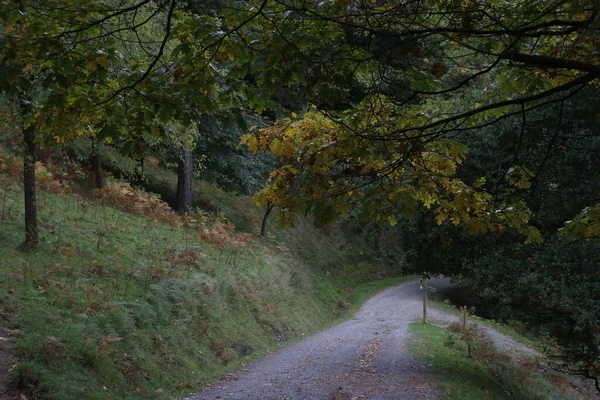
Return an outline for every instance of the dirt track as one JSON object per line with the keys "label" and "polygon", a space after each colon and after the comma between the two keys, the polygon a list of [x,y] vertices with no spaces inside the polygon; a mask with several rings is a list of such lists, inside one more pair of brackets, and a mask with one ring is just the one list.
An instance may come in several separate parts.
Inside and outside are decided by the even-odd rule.
{"label": "dirt track", "polygon": [[[201,392],[186,399],[200,400],[209,399],[313,400],[331,399],[333,393],[338,392],[337,398],[345,400],[365,398],[373,400],[436,399],[437,395],[430,377],[430,364],[416,360],[408,352],[409,324],[422,316],[422,299],[418,281],[411,281],[384,291],[370,299],[353,318],[339,325],[294,344],[250,365],[246,368],[208,386]],[[429,317],[438,320],[457,318],[430,308]],[[450,286],[446,279],[431,280],[429,284],[441,291]]]}

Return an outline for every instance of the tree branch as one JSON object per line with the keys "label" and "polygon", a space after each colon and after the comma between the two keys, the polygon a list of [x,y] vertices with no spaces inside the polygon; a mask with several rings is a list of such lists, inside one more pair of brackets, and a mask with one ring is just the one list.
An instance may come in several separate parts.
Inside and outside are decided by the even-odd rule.
{"label": "tree branch", "polygon": [[164,53],[165,48],[171,33],[172,21],[173,14],[176,6],[176,0],[171,0],[171,5],[167,17],[166,31],[160,46],[159,51],[143,74],[136,80],[130,84],[120,88],[111,95],[108,99],[98,103],[96,103],[96,107],[110,102],[123,92],[128,91],[134,88],[143,81],[147,78]]}

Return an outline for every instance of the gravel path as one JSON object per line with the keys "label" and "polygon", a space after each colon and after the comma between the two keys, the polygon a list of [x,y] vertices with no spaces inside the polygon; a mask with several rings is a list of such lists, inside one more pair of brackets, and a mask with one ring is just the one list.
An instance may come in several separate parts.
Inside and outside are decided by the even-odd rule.
{"label": "gravel path", "polygon": [[[408,350],[409,323],[422,316],[422,299],[418,281],[411,281],[384,291],[370,299],[353,318],[339,325],[294,344],[250,365],[246,368],[208,386],[201,392],[187,399],[201,400],[214,399],[313,400],[367,398],[372,400],[437,399],[437,394],[430,377],[431,364],[413,359]],[[436,320],[447,320],[455,317],[430,308],[428,316]],[[446,279],[431,280],[428,284],[442,290],[450,285]]]}
{"label": "gravel path", "polygon": [[[370,299],[353,318],[332,328],[278,351],[240,371],[230,374],[225,378],[205,387],[201,392],[185,399],[190,400],[227,399],[296,400],[355,400],[363,398],[373,400],[395,400],[410,399],[431,400],[439,398],[431,377],[431,363],[414,359],[408,351],[409,324],[422,316],[422,297],[418,281],[411,281],[381,292]],[[532,350],[490,328],[483,328],[500,348],[511,349],[533,354]],[[457,321],[458,317],[429,307],[428,318],[442,324]],[[447,279],[432,279],[427,284],[437,288],[436,298],[442,298],[451,285]]]}

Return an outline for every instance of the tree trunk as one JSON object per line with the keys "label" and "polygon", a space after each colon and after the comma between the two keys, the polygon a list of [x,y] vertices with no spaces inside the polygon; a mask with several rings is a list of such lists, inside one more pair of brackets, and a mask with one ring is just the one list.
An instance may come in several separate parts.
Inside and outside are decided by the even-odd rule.
{"label": "tree trunk", "polygon": [[133,173],[131,177],[130,184],[133,186],[142,186],[144,182],[144,157],[143,155],[137,160],[138,164],[135,168]]}
{"label": "tree trunk", "polygon": [[[35,128],[33,124],[23,128],[24,149],[23,158],[23,181],[25,209],[25,244],[29,246],[35,246],[38,242],[37,212],[36,195],[35,170],[36,157],[35,154],[36,147],[35,140]],[[24,124],[32,110],[31,100],[24,98],[22,101],[22,113]]]}
{"label": "tree trunk", "polygon": [[96,139],[92,139],[92,158],[91,162],[95,180],[95,185],[96,189],[102,189],[104,185],[104,177],[100,157],[100,151],[99,146]]}
{"label": "tree trunk", "polygon": [[191,211],[192,207],[193,193],[193,152],[190,150],[184,150],[178,164],[178,173],[177,196],[177,209],[179,213],[183,213]]}
{"label": "tree trunk", "polygon": [[274,203],[269,202],[268,204],[267,202],[267,207],[264,215],[262,221],[261,228],[261,232],[260,232],[263,237],[266,237],[266,232],[267,222],[268,218],[274,207]]}

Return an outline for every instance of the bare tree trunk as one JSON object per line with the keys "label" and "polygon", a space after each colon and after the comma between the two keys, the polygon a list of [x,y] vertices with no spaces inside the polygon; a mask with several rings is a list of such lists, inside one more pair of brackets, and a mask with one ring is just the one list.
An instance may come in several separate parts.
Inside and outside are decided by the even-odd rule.
{"label": "bare tree trunk", "polygon": [[96,139],[92,138],[92,158],[91,162],[95,180],[95,187],[98,189],[102,189],[104,185],[104,176],[101,163],[100,156],[100,149]]}
{"label": "bare tree trunk", "polygon": [[178,164],[178,173],[177,196],[177,210],[179,213],[183,213],[191,211],[193,198],[193,152],[190,150],[184,150]]}
{"label": "bare tree trunk", "polygon": [[[23,156],[23,179],[25,210],[25,244],[29,246],[35,246],[38,242],[37,212],[36,195],[35,168],[36,159],[35,154],[36,149],[35,138],[35,128],[33,124],[23,128],[24,151]],[[23,120],[26,121],[29,115],[32,111],[32,106],[30,98],[21,97],[22,105],[21,103]]]}
{"label": "bare tree trunk", "polygon": [[261,234],[264,238],[266,235],[266,233],[267,221],[270,215],[270,214],[274,208],[274,204],[268,201],[265,213],[262,220],[261,229]]}
{"label": "bare tree trunk", "polygon": [[130,184],[133,186],[142,186],[144,182],[144,155],[141,155],[139,159],[137,159],[138,163],[135,167],[134,171],[130,179]]}

